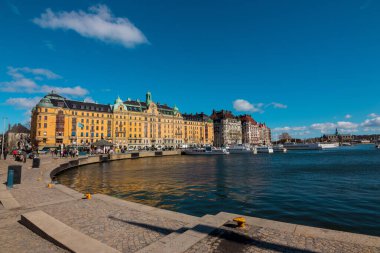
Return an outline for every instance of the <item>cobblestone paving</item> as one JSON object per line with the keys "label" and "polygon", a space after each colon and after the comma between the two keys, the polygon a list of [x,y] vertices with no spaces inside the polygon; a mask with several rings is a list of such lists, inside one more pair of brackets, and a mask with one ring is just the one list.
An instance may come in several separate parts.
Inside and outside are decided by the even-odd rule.
{"label": "cobblestone paving", "polygon": [[265,252],[276,253],[280,252],[299,253],[309,253],[314,252],[335,253],[339,252],[344,253],[380,253],[380,248],[368,247],[360,245],[349,243],[295,235],[281,231],[253,226],[248,226],[244,229],[236,229],[232,223],[227,223],[227,224],[214,232],[207,237],[190,248],[186,253],[226,253],[230,252],[239,253],[251,253],[255,252],[260,253]]}
{"label": "cobblestone paving", "polygon": [[40,206],[44,204],[48,204],[54,202],[61,202],[66,201],[73,200],[73,198],[57,189],[51,188],[50,190],[47,186],[43,185],[44,186],[30,187],[27,188],[23,187],[18,188],[17,186],[10,191],[13,196],[20,204],[24,208],[29,208],[34,207],[38,205]]}
{"label": "cobblestone paving", "polygon": [[19,210],[18,211],[6,212],[0,214],[0,252],[9,253],[52,253],[69,252],[58,247],[46,240],[45,240],[16,221],[20,220],[19,214],[23,211]]}
{"label": "cobblestone paving", "polygon": [[91,200],[77,200],[38,208],[73,228],[122,252],[134,252],[154,242],[176,230],[180,229],[185,224],[174,220],[167,219],[157,216],[150,215],[133,209],[123,208],[95,199]]}

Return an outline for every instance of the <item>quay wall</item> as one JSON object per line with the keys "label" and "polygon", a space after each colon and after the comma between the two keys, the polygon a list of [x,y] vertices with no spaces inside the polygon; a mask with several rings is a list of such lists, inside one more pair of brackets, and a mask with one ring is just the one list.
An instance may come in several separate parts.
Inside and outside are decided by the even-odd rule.
{"label": "quay wall", "polygon": [[181,151],[148,151],[144,152],[139,152],[120,154],[101,155],[97,155],[85,157],[81,157],[76,160],[73,160],[66,163],[62,163],[60,166],[51,170],[49,177],[44,180],[49,181],[53,178],[58,174],[68,169],[85,165],[97,163],[117,161],[117,160],[134,159],[152,157],[159,157],[166,156],[181,155]]}
{"label": "quay wall", "polygon": [[[288,234],[295,236],[303,236],[331,241],[337,241],[350,244],[354,243],[359,245],[380,248],[380,237],[345,232],[333,230],[287,223],[230,213],[221,212],[214,217],[222,219],[226,222],[238,216],[245,218],[248,224],[276,230],[285,235]],[[155,157],[181,155],[181,151],[151,151],[153,152],[130,153],[124,154],[100,155],[84,157],[66,162],[61,159],[62,163],[56,168],[52,167],[45,170],[44,179],[46,183],[50,183],[52,179],[59,173],[68,169],[85,165],[106,162],[129,159],[135,159],[149,157]],[[127,207],[157,215],[158,214],[164,217],[169,217],[190,224],[199,222],[198,218],[190,215],[143,205],[136,203],[101,194],[95,194],[94,197],[95,198],[118,205],[122,207]],[[72,196],[82,196],[82,194],[63,185],[57,185],[56,188]],[[209,214],[203,217],[211,217]],[[188,233],[194,233],[192,230]]]}

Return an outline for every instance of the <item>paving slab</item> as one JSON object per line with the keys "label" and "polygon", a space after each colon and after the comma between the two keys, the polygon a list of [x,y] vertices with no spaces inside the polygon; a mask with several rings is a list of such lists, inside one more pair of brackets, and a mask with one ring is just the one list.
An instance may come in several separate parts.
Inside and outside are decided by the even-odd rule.
{"label": "paving slab", "polygon": [[82,253],[92,252],[103,253],[118,253],[120,252],[70,227],[42,211],[33,211],[35,212],[26,213],[21,216],[21,222],[31,229],[33,231],[37,231],[42,233],[55,242],[67,249],[73,252]]}
{"label": "paving slab", "polygon": [[18,201],[14,198],[10,192],[11,191],[6,190],[2,190],[1,192],[0,190],[0,201],[2,205],[5,209],[13,209],[20,208],[21,206]]}
{"label": "paving slab", "polygon": [[314,236],[287,232],[281,229],[270,228],[247,224],[245,229],[237,228],[235,222],[229,221],[222,226],[215,230],[202,240],[195,244],[189,249],[184,252],[189,253],[202,253],[225,252],[247,253],[252,252],[280,252],[301,253],[324,252],[360,253],[364,252],[371,253],[380,252],[380,247],[375,247],[361,244],[356,241],[347,242],[330,238],[322,238],[318,236]]}

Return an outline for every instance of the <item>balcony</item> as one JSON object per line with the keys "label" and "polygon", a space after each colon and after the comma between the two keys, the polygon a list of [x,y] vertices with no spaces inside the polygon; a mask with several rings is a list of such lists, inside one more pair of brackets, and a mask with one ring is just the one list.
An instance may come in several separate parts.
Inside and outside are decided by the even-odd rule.
{"label": "balcony", "polygon": [[63,139],[63,137],[64,137],[62,132],[56,132],[56,139]]}

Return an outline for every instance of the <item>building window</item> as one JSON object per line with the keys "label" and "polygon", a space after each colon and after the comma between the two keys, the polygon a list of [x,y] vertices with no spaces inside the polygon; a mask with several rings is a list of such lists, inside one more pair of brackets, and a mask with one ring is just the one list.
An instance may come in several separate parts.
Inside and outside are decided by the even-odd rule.
{"label": "building window", "polygon": [[44,123],[44,128],[47,128],[47,123]]}

